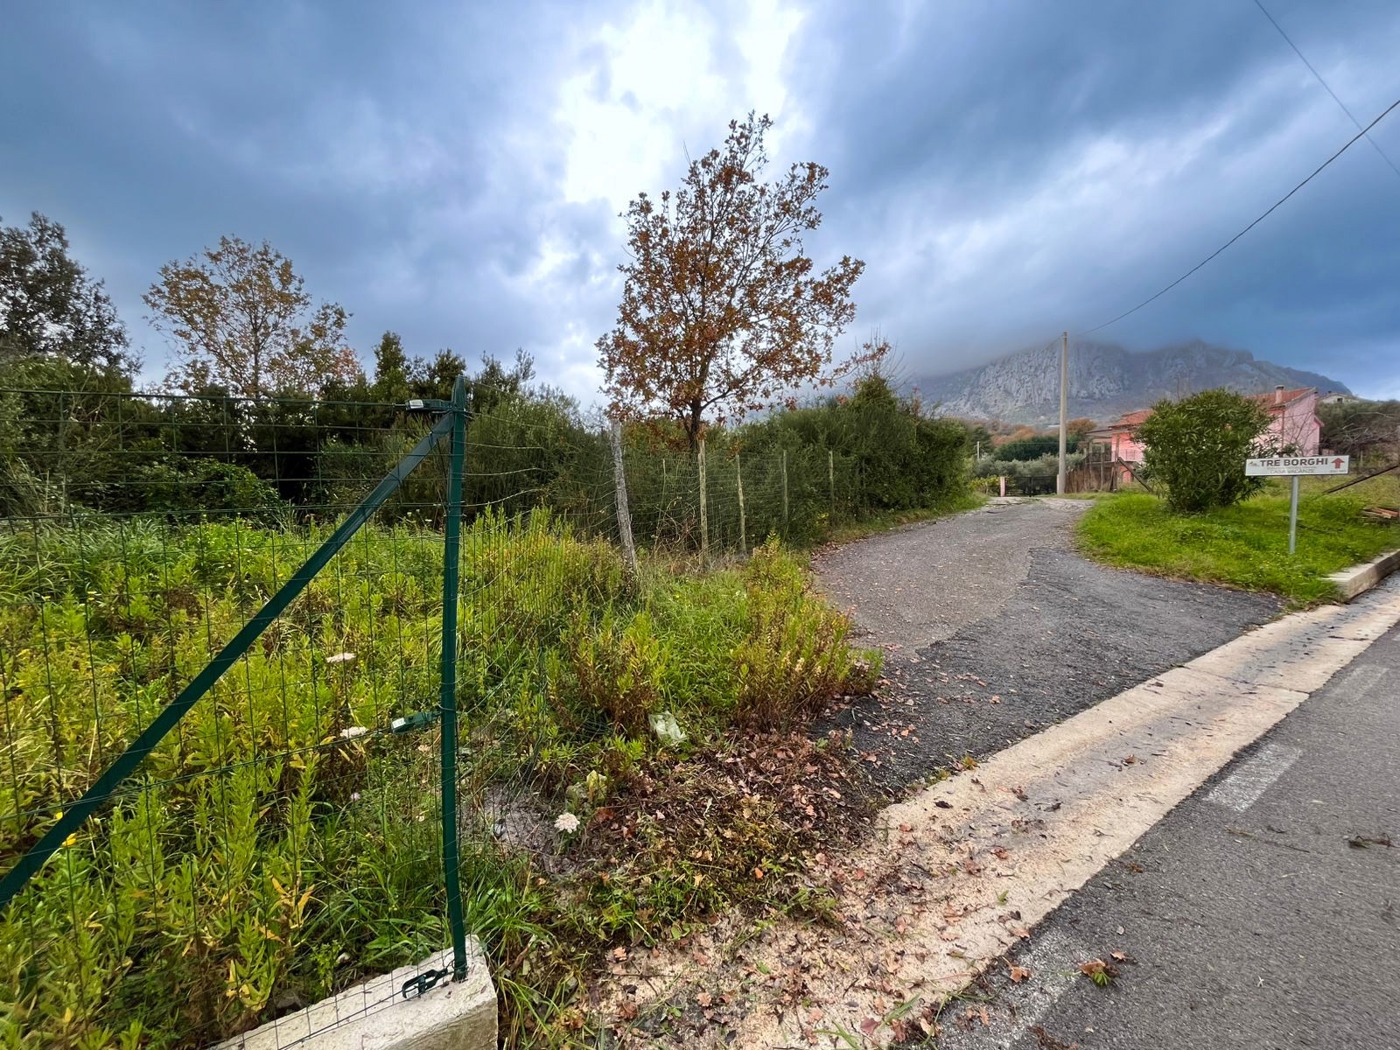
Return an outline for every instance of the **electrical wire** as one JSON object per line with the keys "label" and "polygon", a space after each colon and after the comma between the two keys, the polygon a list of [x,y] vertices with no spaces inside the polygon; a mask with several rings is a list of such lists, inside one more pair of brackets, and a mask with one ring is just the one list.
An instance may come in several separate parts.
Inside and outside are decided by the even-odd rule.
{"label": "electrical wire", "polygon": [[1153,295],[1108,321],[1077,333],[1081,337],[1102,330],[1135,313],[1164,295],[1208,264],[1265,219],[1304,187],[1400,105],[1399,98],[1369,124],[1268,209],[1199,263]]}
{"label": "electrical wire", "polygon": [[[1254,0],[1254,3],[1292,49],[1298,57],[1351,121],[1356,128],[1361,129],[1362,125],[1287,33],[1260,0]],[[1400,169],[1372,138],[1367,134],[1367,139],[1377,153],[1396,175],[1400,178]]]}

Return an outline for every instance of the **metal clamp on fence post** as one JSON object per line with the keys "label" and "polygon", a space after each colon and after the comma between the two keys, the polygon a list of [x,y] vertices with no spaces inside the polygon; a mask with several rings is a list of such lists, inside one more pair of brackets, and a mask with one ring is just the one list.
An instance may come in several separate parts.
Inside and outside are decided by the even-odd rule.
{"label": "metal clamp on fence post", "polygon": [[401,996],[406,999],[416,997],[420,997],[437,985],[440,981],[450,978],[452,971],[446,968],[436,970],[430,970],[411,978],[404,982],[401,988]]}
{"label": "metal clamp on fence post", "polygon": [[423,711],[393,719],[390,724],[391,731],[395,734],[401,735],[430,726],[440,718],[440,711]]}

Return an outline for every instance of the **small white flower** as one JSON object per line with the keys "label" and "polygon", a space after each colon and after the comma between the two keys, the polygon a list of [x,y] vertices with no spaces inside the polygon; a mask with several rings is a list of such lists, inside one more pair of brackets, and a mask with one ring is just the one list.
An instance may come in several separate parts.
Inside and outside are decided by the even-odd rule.
{"label": "small white flower", "polygon": [[355,653],[346,651],[335,654],[325,657],[325,664],[332,665],[347,663],[357,658]]}
{"label": "small white flower", "polygon": [[580,823],[579,818],[575,815],[569,812],[564,812],[557,817],[554,823],[554,827],[561,833],[570,834],[578,830]]}
{"label": "small white flower", "polygon": [[350,795],[350,799],[351,803],[360,801],[361,795],[359,792],[354,792]]}
{"label": "small white flower", "polygon": [[363,726],[351,726],[340,731],[340,737],[347,740],[356,738],[365,735],[369,730]]}

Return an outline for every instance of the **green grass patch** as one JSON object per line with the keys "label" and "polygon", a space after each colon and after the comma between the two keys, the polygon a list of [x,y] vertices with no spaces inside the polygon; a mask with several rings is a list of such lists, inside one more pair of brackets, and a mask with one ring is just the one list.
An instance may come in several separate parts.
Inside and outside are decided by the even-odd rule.
{"label": "green grass patch", "polygon": [[1276,593],[1297,606],[1328,600],[1336,593],[1326,576],[1400,546],[1400,528],[1366,521],[1360,513],[1368,500],[1344,495],[1308,497],[1300,500],[1296,554],[1287,554],[1289,499],[1269,492],[1228,508],[1195,515],[1172,514],[1161,500],[1151,495],[1121,494],[1099,500],[1085,513],[1076,530],[1082,551],[1096,559],[1112,565],[1163,575]]}
{"label": "green grass patch", "polygon": [[[1368,506],[1400,507],[1400,470],[1394,470],[1387,473],[1366,478],[1337,493],[1337,496],[1355,499]],[[1354,478],[1326,476],[1300,478],[1300,493],[1302,497],[1321,495],[1343,483]],[[1269,479],[1268,490],[1272,495],[1287,496],[1290,486],[1286,479]],[[1361,470],[1355,472],[1355,478],[1364,477],[1373,471]]]}

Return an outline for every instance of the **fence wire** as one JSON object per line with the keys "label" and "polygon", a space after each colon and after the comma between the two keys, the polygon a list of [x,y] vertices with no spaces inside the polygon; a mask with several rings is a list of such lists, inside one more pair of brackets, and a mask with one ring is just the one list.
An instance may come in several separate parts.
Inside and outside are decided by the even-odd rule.
{"label": "fence wire", "polygon": [[[300,595],[0,914],[0,1034],[7,1046],[202,1045],[317,999],[360,978],[418,960],[444,946],[437,762],[430,734],[395,734],[394,720],[436,708],[441,611],[443,469],[434,463],[352,539]],[[23,391],[0,392],[17,422],[0,459],[0,684],[3,748],[0,758],[0,870],[8,871],[313,552],[383,473],[428,427],[394,406]]]}
{"label": "fence wire", "polygon": [[[409,963],[428,973],[451,941],[443,874],[443,828],[458,830],[464,922],[490,952],[530,945],[534,878],[557,874],[561,792],[594,792],[599,747],[633,716],[560,695],[647,664],[646,606],[620,557],[616,475],[607,429],[584,423],[564,401],[533,395],[474,405],[467,428],[456,699],[463,718],[453,739],[441,737],[443,534],[449,479],[447,451],[435,450],[54,856],[0,913],[0,1045],[197,1047],[282,1017],[359,981]],[[398,405],[0,389],[0,874],[10,870],[428,432],[433,422]],[[744,554],[772,536],[807,543],[834,524],[888,507],[927,505],[962,486],[964,433],[934,434],[926,478],[908,492],[910,471],[878,468],[851,445],[790,429],[711,432],[702,456],[639,425],[624,431],[622,456],[633,532],[644,568]],[[456,812],[443,813],[442,769],[455,762]],[[683,652],[670,661],[678,680],[692,671]],[[606,753],[629,762],[626,733]]]}

